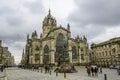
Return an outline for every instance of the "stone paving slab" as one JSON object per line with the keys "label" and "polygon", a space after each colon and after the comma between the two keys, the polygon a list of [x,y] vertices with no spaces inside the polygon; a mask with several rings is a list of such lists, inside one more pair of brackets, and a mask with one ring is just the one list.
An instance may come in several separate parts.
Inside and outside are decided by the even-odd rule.
{"label": "stone paving slab", "polygon": [[51,76],[50,73],[45,74],[43,70],[43,73],[39,72],[36,72],[31,70],[17,69],[13,69],[15,68],[11,69],[9,68],[8,70],[7,68],[7,73],[8,79],[6,80],[104,80],[104,75],[106,72],[108,79],[106,80],[120,80],[120,76],[118,76],[116,70],[103,69],[103,74],[99,74],[98,77],[92,76],[87,76],[86,70],[82,68],[82,69],[77,72],[79,73],[68,73],[66,74],[66,78],[64,78],[64,74],[63,73],[59,73],[57,77],[55,72],[54,74],[53,70]]}
{"label": "stone paving slab", "polygon": [[2,71],[4,72],[0,72],[0,80],[7,80],[6,77],[6,70]]}

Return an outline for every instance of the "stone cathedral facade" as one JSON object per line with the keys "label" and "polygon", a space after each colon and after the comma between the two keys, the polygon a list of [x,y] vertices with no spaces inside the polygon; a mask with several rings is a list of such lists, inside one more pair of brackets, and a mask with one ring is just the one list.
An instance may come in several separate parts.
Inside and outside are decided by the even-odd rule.
{"label": "stone cathedral facade", "polygon": [[56,20],[51,14],[50,9],[48,15],[44,18],[42,26],[43,33],[40,34],[40,37],[38,37],[38,35],[36,31],[33,32],[30,38],[28,34],[27,37],[26,43],[25,47],[25,50],[23,50],[22,58],[21,63],[23,65],[43,65],[48,64],[57,65],[62,63],[61,59],[61,55],[63,54],[64,47],[62,46],[65,46],[64,41],[65,39],[67,43],[66,42],[67,53],[69,54],[68,56],[70,65],[71,64],[78,65],[88,64],[89,62],[89,58],[88,47],[87,38],[85,36],[81,37],[77,36],[75,39],[71,37],[70,25],[68,23],[67,28],[62,27],[61,25],[59,26],[57,26],[57,22]]}

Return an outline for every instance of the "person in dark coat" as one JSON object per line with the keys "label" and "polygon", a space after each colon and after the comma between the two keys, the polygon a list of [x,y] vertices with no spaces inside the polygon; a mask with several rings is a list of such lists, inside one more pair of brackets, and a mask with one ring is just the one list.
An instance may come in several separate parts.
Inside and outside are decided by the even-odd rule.
{"label": "person in dark coat", "polygon": [[94,69],[95,68],[91,67],[92,76],[94,76]]}
{"label": "person in dark coat", "polygon": [[1,66],[1,72],[3,72],[3,66]]}
{"label": "person in dark coat", "polygon": [[88,76],[91,76],[91,67],[89,66],[86,67],[87,71],[86,69]]}
{"label": "person in dark coat", "polygon": [[98,67],[95,67],[94,72],[95,72],[95,76],[98,76]]}

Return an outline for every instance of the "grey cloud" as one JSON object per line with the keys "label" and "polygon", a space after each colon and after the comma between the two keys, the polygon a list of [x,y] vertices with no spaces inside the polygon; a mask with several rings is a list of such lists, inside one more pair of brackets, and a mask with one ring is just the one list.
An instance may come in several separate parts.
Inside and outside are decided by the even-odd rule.
{"label": "grey cloud", "polygon": [[24,41],[26,37],[25,35],[15,33],[15,34],[6,33],[8,34],[4,33],[0,36],[0,40],[1,38],[3,42],[4,41],[6,43],[14,43],[16,41]]}
{"label": "grey cloud", "polygon": [[4,6],[0,7],[0,16],[2,17],[3,15],[3,17],[7,15],[13,14],[14,12],[15,11],[11,8],[7,6]]}
{"label": "grey cloud", "polygon": [[[0,7],[0,18],[2,21],[5,20],[5,23],[12,27],[16,26],[15,27],[21,26],[19,25],[25,24],[25,20],[23,19],[16,9],[14,9],[8,6],[4,6]],[[24,22],[24,23],[23,23],[23,22]]]}
{"label": "grey cloud", "polygon": [[25,24],[25,21],[21,18],[17,16],[12,16],[14,17],[8,17],[6,18],[6,22],[7,22],[9,26],[13,26],[17,27],[23,25],[21,24]]}
{"label": "grey cloud", "polygon": [[[70,16],[69,14],[68,20],[72,23],[76,25],[74,26],[78,26],[80,30],[80,33],[84,33],[84,34],[88,35],[88,36],[90,39],[100,34],[101,33],[107,31],[105,30],[109,28],[120,24],[120,4],[119,6],[120,1],[118,0],[75,0],[76,6],[77,4],[77,9],[74,10],[71,14]],[[89,28],[88,27],[89,25],[93,25]]]}
{"label": "grey cloud", "polygon": [[73,20],[81,22],[85,24],[91,24],[106,25],[110,26],[112,25],[116,25],[120,24],[120,7],[119,9],[120,5],[119,6],[120,1],[118,0],[89,0],[91,1],[85,0],[76,0],[76,3],[78,7],[78,10],[71,14],[72,17],[69,17],[70,21],[71,19]]}
{"label": "grey cloud", "polygon": [[42,6],[42,1],[38,0],[34,1],[36,2],[27,2],[23,5],[26,7],[30,10],[31,13],[39,14],[44,11],[43,4]]}

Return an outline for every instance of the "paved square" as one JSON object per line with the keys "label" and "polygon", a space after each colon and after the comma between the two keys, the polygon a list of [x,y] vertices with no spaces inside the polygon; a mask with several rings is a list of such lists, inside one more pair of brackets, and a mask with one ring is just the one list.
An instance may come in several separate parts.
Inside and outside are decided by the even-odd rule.
{"label": "paved square", "polygon": [[50,76],[50,73],[45,74],[43,70],[43,72],[42,74],[40,70],[39,73],[37,70],[36,72],[31,70],[26,70],[18,68],[7,68],[7,80],[104,80],[104,75],[106,72],[107,76],[107,80],[120,80],[120,75],[118,75],[116,70],[112,69],[111,70],[109,69],[103,69],[103,73],[101,75],[99,72],[98,77],[92,76],[87,76],[86,69],[84,68],[80,68],[78,71],[78,73],[68,73],[66,74],[66,78],[64,78],[64,74],[63,73],[59,73],[57,77],[55,72],[54,74],[53,70]]}

